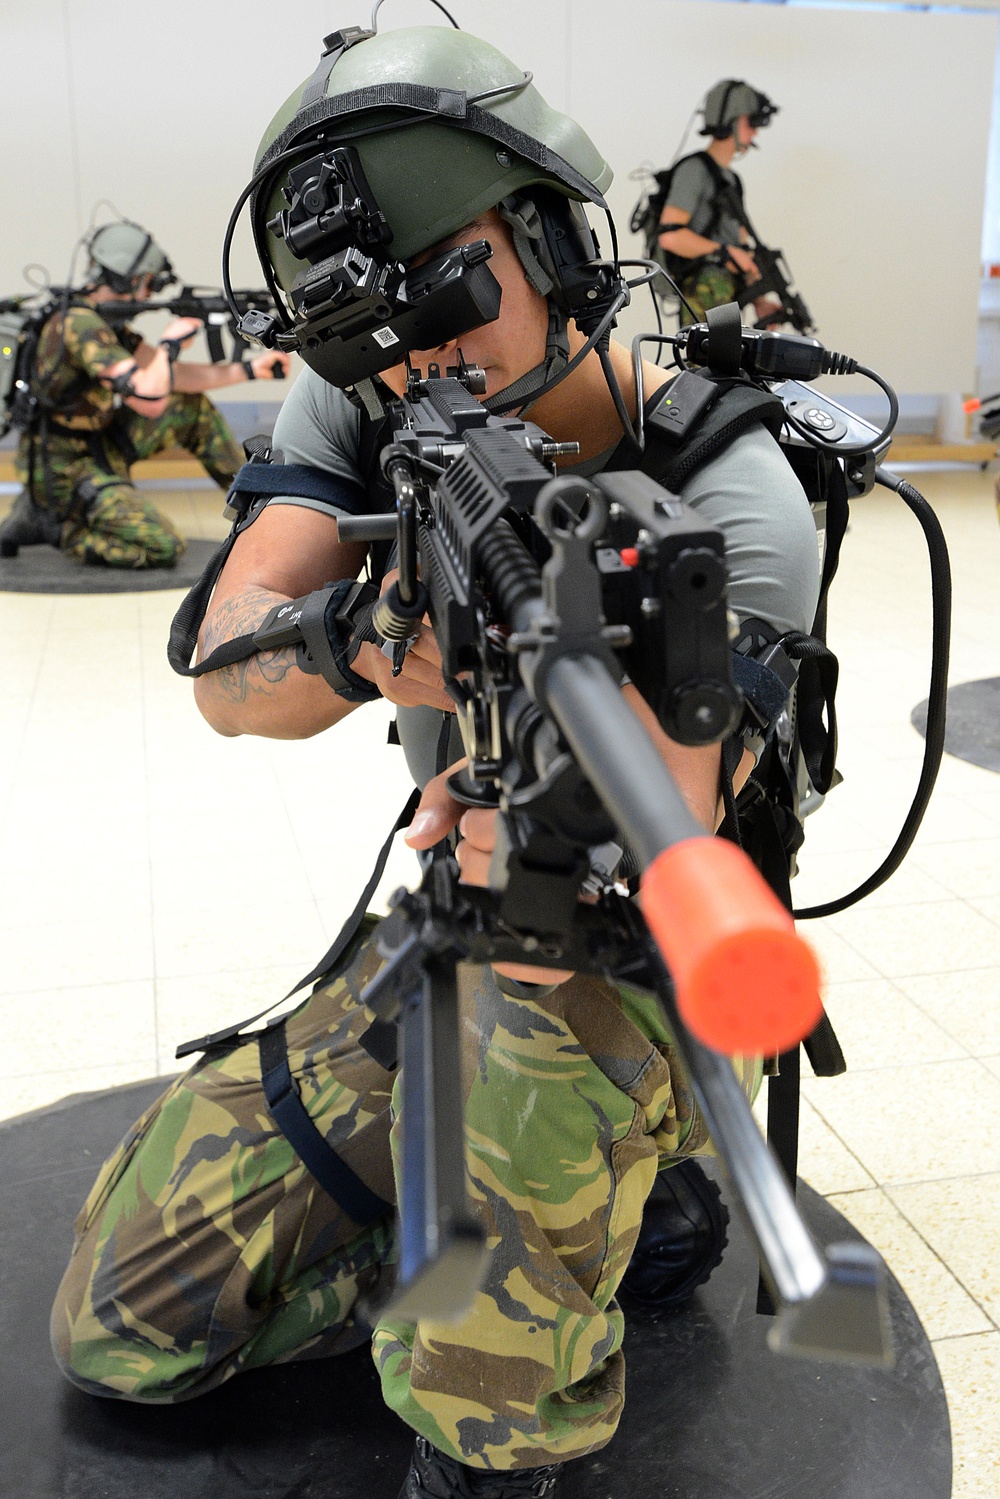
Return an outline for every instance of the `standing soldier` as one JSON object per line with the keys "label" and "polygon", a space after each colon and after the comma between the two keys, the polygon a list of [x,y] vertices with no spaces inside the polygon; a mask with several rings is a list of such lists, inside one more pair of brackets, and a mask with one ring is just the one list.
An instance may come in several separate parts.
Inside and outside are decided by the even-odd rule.
{"label": "standing soldier", "polygon": [[197,457],[217,484],[227,490],[243,456],[224,419],[203,392],[288,370],[288,355],[267,353],[251,361],[222,364],[175,363],[180,350],[200,330],[197,318],[173,318],[154,349],[133,328],[113,324],[101,313],[102,305],[120,299],[144,301],[175,279],[168,258],[145,229],[127,220],[101,226],[90,238],[87,283],[50,317],[39,336],[32,387],[37,412],[19,441],[16,474],[25,487],[0,532],[0,549],[5,556],[16,555],[19,546],[48,542],[80,561],[124,568],[173,567],[186,545],[170,521],[140,496],[131,479],[131,464],[171,447],[184,447]]}
{"label": "standing soldier", "polygon": [[[758,130],[767,126],[778,109],[767,96],[742,80],[724,79],[711,89],[705,99],[702,135],[713,137],[707,148],[684,157],[671,168],[659,215],[659,247],[665,254],[667,266],[700,321],[708,309],[733,300],[742,277],[751,285],[760,272],[747,245],[749,238],[743,215],[743,186],[730,164],[751,150]],[[773,312],[776,304],[762,298],[755,306],[759,318]],[[695,320],[681,303],[681,325]]]}

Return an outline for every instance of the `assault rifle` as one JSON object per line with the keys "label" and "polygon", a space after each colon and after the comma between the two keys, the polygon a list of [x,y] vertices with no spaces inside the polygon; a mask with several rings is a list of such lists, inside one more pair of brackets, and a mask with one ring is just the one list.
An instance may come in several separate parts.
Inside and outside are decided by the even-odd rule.
{"label": "assault rifle", "polygon": [[754,243],[749,247],[761,276],[751,283],[744,283],[737,293],[736,301],[741,308],[764,295],[773,294],[779,298],[780,306],[755,323],[756,328],[766,328],[776,324],[791,324],[799,334],[808,335],[815,331],[815,322],[801,295],[794,289],[792,274],[781,250],[771,249],[758,240],[754,233]]}
{"label": "assault rifle", "polygon": [[794,278],[781,250],[769,248],[761,239],[751,221],[742,200],[726,187],[725,192],[732,209],[750,236],[753,243],[746,247],[752,254],[760,274],[759,279],[751,283],[743,282],[737,293],[736,300],[740,309],[764,295],[776,295],[781,305],[756,323],[757,328],[766,328],[776,324],[790,323],[800,335],[813,334],[816,325],[804,300],[794,288]]}
{"label": "assault rifle", "polygon": [[[169,311],[173,316],[198,318],[203,324],[211,362],[240,361],[249,345],[240,333],[230,304],[220,290],[186,285],[169,298],[142,301],[132,300],[111,300],[99,303],[97,309],[108,321],[125,323],[142,314],[157,311]],[[240,318],[250,311],[269,313],[274,311],[274,301],[267,290],[237,290],[231,294]],[[223,329],[228,330],[232,343],[232,352],[227,356],[223,338]]]}
{"label": "assault rifle", "polygon": [[[882,1262],[868,1245],[817,1246],[798,1213],[791,1188],[762,1137],[725,1052],[780,1052],[806,1036],[821,1016],[815,960],[752,865],[734,845],[704,833],[619,685],[626,670],[671,737],[687,745],[716,743],[732,731],[741,703],[731,678],[723,536],[642,472],[609,472],[590,478],[555,474],[553,460],[578,446],[555,443],[533,423],[489,415],[473,394],[484,390],[483,373],[463,364],[442,374],[435,366],[390,407],[395,440],[382,453],[382,469],[395,490],[396,513],[339,518],[340,540],[396,541],[399,576],[377,604],[372,624],[394,647],[397,669],[426,612],[433,623],[469,764],[450,779],[454,795],[471,805],[498,807],[498,833],[488,889],[463,885],[447,845],[439,845],[418,889],[397,891],[375,938],[386,965],[361,996],[381,1021],[399,1024],[404,1129],[398,1282],[390,1313],[409,1319],[461,1317],[478,1289],[487,1249],[466,1195],[456,973],[459,963],[538,963],[607,976],[655,992],[716,1146],[748,1218],[778,1310],[771,1345],[789,1351],[888,1362]],[[641,875],[642,910],[616,882],[617,858],[627,849]],[[593,904],[578,900],[587,878],[598,891]]]}

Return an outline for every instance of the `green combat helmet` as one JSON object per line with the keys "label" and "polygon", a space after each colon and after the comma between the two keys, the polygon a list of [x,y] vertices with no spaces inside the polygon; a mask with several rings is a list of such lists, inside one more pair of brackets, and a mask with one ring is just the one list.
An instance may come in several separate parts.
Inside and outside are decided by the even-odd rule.
{"label": "green combat helmet", "polygon": [[91,267],[91,280],[104,282],[120,295],[127,295],[136,279],[147,274],[152,276],[152,291],[157,293],[175,279],[169,259],[146,230],[132,221],[121,220],[100,226],[94,231],[87,244]]}
{"label": "green combat helmet", "polygon": [[427,26],[377,33],[350,27],[330,35],[317,69],[277,112],[259,147],[254,177],[236,209],[249,197],[255,244],[279,308],[277,316],[249,314],[240,330],[263,344],[293,350],[330,383],[360,389],[380,370],[400,362],[409,349],[434,347],[499,315],[499,288],[486,263],[491,252],[485,241],[432,255],[414,269],[411,263],[493,207],[506,219],[530,284],[550,301],[550,345],[545,363],[503,394],[505,406],[538,390],[566,364],[565,324],[570,316],[588,334],[604,320],[606,332],[628,295],[616,263],[603,261],[580,204],[589,201],[607,212],[604,194],[613,173],[579,124],[547,105],[526,73],[491,45],[457,28]]}
{"label": "green combat helmet", "polygon": [[723,140],[730,135],[738,119],[743,116],[747,117],[751,126],[757,129],[767,127],[779,109],[764,93],[737,79],[723,79],[707,93],[703,108],[704,124],[700,134]]}

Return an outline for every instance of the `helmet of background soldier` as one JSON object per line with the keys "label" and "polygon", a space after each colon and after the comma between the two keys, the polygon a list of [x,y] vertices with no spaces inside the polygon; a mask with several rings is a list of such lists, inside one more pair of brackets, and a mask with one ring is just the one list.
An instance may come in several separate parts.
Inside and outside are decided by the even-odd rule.
{"label": "helmet of background soldier", "polygon": [[271,122],[258,149],[254,172],[259,184],[250,205],[255,238],[262,261],[286,296],[329,251],[319,231],[324,217],[318,213],[316,238],[306,247],[299,237],[294,251],[279,223],[313,190],[322,198],[319,179],[290,188],[289,171],[306,159],[311,142],[319,154],[341,145],[352,147],[383,224],[382,238],[395,261],[407,263],[495,207],[506,219],[530,284],[566,313],[580,288],[550,253],[552,215],[536,211],[540,201],[555,205],[567,229],[595,247],[580,204],[590,201],[605,210],[604,192],[612,180],[612,170],[582,128],[570,117],[550,107],[532,83],[531,76],[488,43],[460,29],[431,25],[376,33],[347,28],[328,37],[318,68],[288,99]]}
{"label": "helmet of background soldier", "polygon": [[121,295],[127,295],[139,278],[147,275],[152,278],[151,289],[157,293],[175,279],[169,259],[146,230],[132,221],[121,220],[100,226],[90,237],[87,247],[90,263],[88,281],[106,284]]}
{"label": "helmet of background soldier", "polygon": [[704,124],[700,134],[723,140],[730,135],[738,119],[743,116],[747,117],[751,126],[758,129],[768,126],[779,108],[766,95],[740,79],[722,79],[707,93],[703,109]]}

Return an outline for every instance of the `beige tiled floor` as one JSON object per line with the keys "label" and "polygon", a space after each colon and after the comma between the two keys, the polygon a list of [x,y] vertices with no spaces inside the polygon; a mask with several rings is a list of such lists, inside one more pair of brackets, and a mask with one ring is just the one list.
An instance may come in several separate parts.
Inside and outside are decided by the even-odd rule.
{"label": "beige tiled floor", "polygon": [[[401,753],[383,748],[388,715],[376,709],[356,715],[331,738],[302,743],[219,739],[198,719],[187,684],[171,675],[163,655],[167,626],[179,597],[166,593],[78,598],[0,594],[0,624],[5,642],[0,789],[0,945],[0,1117],[65,1095],[172,1070],[176,1041],[250,1013],[289,988],[338,927],[407,788]],[[930,814],[904,869],[863,906],[808,927],[827,967],[829,1008],[847,1051],[851,1071],[842,1079],[804,1081],[802,1173],[881,1249],[918,1309],[934,1342],[953,1414],[957,1499],[996,1499],[1000,1478],[1000,776],[947,757]],[[918,528],[898,500],[882,496],[856,504],[831,607],[831,639],[841,657],[841,764],[846,781],[811,820],[795,894],[800,906],[841,894],[874,868],[898,827],[915,783],[922,743],[909,725],[909,710],[926,695],[928,631],[927,569]],[[1000,533],[992,503],[992,475],[967,472],[917,476],[949,534],[956,580],[952,681],[1000,675]],[[223,535],[215,492],[188,490],[162,500],[188,534]],[[383,889],[413,877],[406,850],[395,853]]]}

